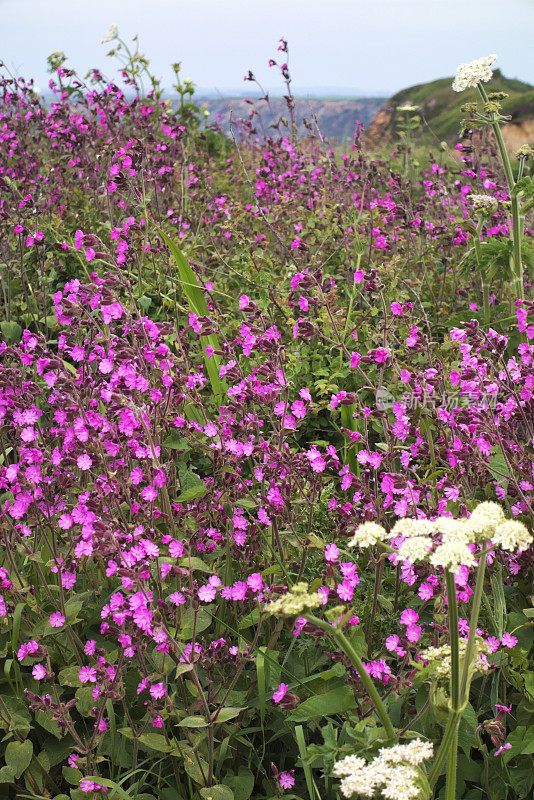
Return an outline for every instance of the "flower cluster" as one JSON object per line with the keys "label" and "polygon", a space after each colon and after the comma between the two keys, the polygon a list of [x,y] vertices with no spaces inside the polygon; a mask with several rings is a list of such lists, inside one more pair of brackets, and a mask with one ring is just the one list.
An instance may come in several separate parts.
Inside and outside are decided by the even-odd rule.
{"label": "flower cluster", "polygon": [[491,68],[498,57],[495,53],[468,63],[460,64],[457,69],[457,73],[452,85],[453,90],[460,93],[468,88],[475,88],[479,82],[488,82],[491,78],[493,73]]}
{"label": "flower cluster", "polygon": [[391,541],[395,548],[399,560],[412,564],[425,561],[436,567],[440,567],[454,573],[462,566],[471,567],[476,564],[475,545],[484,542],[512,553],[520,553],[527,549],[534,539],[524,524],[517,520],[506,520],[501,506],[493,502],[481,502],[473,511],[469,518],[439,517],[433,520],[405,518],[397,521],[388,535],[383,527],[371,522],[367,522],[358,527],[348,545],[362,548]]}
{"label": "flower cluster", "polygon": [[324,601],[320,593],[310,593],[308,585],[304,582],[298,582],[290,590],[268,604],[266,610],[271,614],[276,614],[284,616],[295,616],[307,610],[311,610],[319,607]]}
{"label": "flower cluster", "polygon": [[364,758],[352,755],[346,757],[334,765],[333,776],[343,778],[339,788],[345,797],[350,798],[355,795],[371,798],[376,796],[376,790],[380,790],[381,796],[389,800],[415,800],[429,797],[424,774],[418,766],[433,755],[433,745],[418,738],[407,744],[399,744],[389,748],[380,748],[378,756],[368,763]]}
{"label": "flower cluster", "polygon": [[485,194],[471,194],[470,199],[475,213],[493,214],[497,209],[498,205],[498,200],[493,196]]}
{"label": "flower cluster", "polygon": [[[423,666],[431,666],[433,674],[439,677],[449,679],[451,674],[451,649],[449,644],[436,647],[429,647],[418,652],[418,661],[422,662]],[[488,671],[491,666],[487,657],[493,650],[492,646],[479,637],[475,638],[475,646],[474,655],[471,664],[472,671],[484,673]],[[467,639],[460,637],[459,642],[459,650],[460,658],[465,657],[467,646]]]}

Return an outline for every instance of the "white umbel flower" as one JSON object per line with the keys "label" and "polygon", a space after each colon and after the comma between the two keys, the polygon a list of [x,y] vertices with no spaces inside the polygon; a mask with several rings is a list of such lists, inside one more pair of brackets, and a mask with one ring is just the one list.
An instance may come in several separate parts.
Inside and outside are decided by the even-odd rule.
{"label": "white umbel flower", "polygon": [[412,564],[416,563],[418,561],[423,561],[427,559],[432,549],[433,545],[432,539],[427,536],[417,536],[407,539],[398,550],[398,556],[401,561],[406,561]]}
{"label": "white umbel flower", "polygon": [[118,31],[118,28],[116,24],[112,24],[107,32],[101,41],[102,44],[108,43],[114,39]]}
{"label": "white umbel flower", "polygon": [[467,543],[464,539],[446,541],[437,547],[429,558],[430,563],[435,566],[439,566],[453,573],[457,572],[461,566],[470,567],[476,565],[476,560]]}
{"label": "white umbel flower", "polygon": [[493,213],[497,210],[498,204],[498,200],[493,196],[485,194],[473,194],[469,197],[475,212],[484,212]]}
{"label": "white umbel flower", "polygon": [[433,754],[433,747],[432,743],[423,741],[419,737],[406,744],[400,744],[387,748],[381,748],[379,751],[380,758],[384,761],[397,764],[404,762],[415,766],[419,764],[424,760],[431,758]]}
{"label": "white umbel flower", "polygon": [[412,767],[406,766],[397,766],[392,770],[392,774],[382,790],[382,795],[385,800],[416,800],[420,795],[420,788],[416,785],[417,773]]}
{"label": "white umbel flower", "polygon": [[498,57],[495,53],[468,63],[458,65],[456,76],[452,84],[452,89],[457,92],[461,92],[468,88],[475,88],[479,82],[488,82],[491,78],[493,73],[491,68]]}
{"label": "white umbel flower", "polygon": [[365,548],[386,540],[387,536],[385,529],[376,523],[372,522],[365,522],[357,528],[352,538],[348,543],[348,547],[356,547]]}
{"label": "white umbel flower", "polygon": [[510,552],[521,552],[527,549],[533,541],[533,537],[522,523],[516,520],[507,520],[498,525],[491,537],[493,545],[498,546]]}
{"label": "white umbel flower", "polygon": [[349,755],[342,759],[342,760],[335,763],[332,773],[333,777],[344,777],[342,776],[353,774],[359,771],[367,765],[364,759],[355,755]]}
{"label": "white umbel flower", "polygon": [[390,533],[390,538],[395,538],[400,536],[412,538],[410,537],[429,535],[433,530],[433,523],[429,520],[423,519],[401,518],[396,521]]}
{"label": "white umbel flower", "polygon": [[481,502],[473,511],[469,519],[469,525],[475,535],[477,541],[492,539],[495,531],[498,526],[505,521],[505,516],[502,507],[496,503],[492,502]]}
{"label": "white umbel flower", "polygon": [[304,610],[318,608],[322,603],[322,598],[317,592],[313,593],[309,593],[308,586],[305,582],[299,582],[293,586],[291,590],[270,603],[266,609],[268,613],[286,616],[295,616],[301,614]]}
{"label": "white umbel flower", "polygon": [[433,745],[418,738],[407,744],[399,744],[389,748],[381,748],[378,756],[368,763],[362,758],[355,756],[349,756],[335,764],[333,771],[335,777],[345,776],[340,785],[341,793],[348,798],[358,795],[362,797],[375,797],[375,790],[380,789],[381,796],[387,800],[416,800],[421,797],[420,778],[421,774],[419,766],[423,760],[431,758],[433,754]]}
{"label": "white umbel flower", "polygon": [[[424,661],[431,664],[435,675],[438,677],[449,679],[452,667],[451,662],[451,649],[450,645],[444,645],[437,647],[430,647],[419,651],[418,657],[418,661]],[[487,656],[491,651],[491,647],[482,639],[478,637],[475,640],[475,651],[472,663],[473,671],[480,672],[487,672],[490,668]],[[467,639],[460,637],[459,644],[459,652],[460,658],[464,658],[467,650]]]}
{"label": "white umbel flower", "polygon": [[440,534],[443,542],[455,542],[459,541],[463,542],[470,541],[471,532],[468,525],[468,520],[461,518],[456,519],[448,517],[439,517],[433,521],[434,532]]}

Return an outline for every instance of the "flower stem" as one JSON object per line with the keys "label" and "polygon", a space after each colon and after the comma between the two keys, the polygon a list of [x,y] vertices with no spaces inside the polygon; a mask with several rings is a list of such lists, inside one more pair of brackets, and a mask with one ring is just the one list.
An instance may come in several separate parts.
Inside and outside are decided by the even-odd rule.
{"label": "flower stem", "polygon": [[327,633],[332,636],[340,648],[347,656],[354,666],[375,708],[377,714],[389,738],[395,738],[395,731],[391,722],[381,698],[371,678],[368,674],[360,658],[351,643],[341,631],[327,622],[311,614],[305,614],[306,618],[310,623],[319,627]]}
{"label": "flower stem", "polygon": [[490,314],[489,291],[489,284],[483,279],[482,289],[483,287],[483,300],[484,318],[484,322],[485,326],[488,326],[490,321]]}
{"label": "flower stem", "polygon": [[477,571],[475,588],[473,596],[473,603],[470,618],[470,627],[465,656],[463,664],[460,686],[460,699],[462,708],[467,703],[469,690],[469,670],[471,663],[475,644],[476,632],[482,599],[487,555],[487,543],[485,542],[481,552]]}
{"label": "flower stem", "polygon": [[446,789],[445,800],[456,800],[457,761],[458,729],[458,727],[456,727],[449,751],[447,765]]}
{"label": "flower stem", "polygon": [[451,678],[450,682],[451,704],[453,711],[459,710],[459,683],[460,677],[459,654],[458,610],[454,575],[446,570],[446,581],[448,604],[449,628],[449,632],[451,651]]}
{"label": "flower stem", "polygon": [[[512,227],[512,235],[514,255],[514,268],[516,284],[516,292],[522,300],[524,292],[522,257],[521,254],[521,240],[522,236],[519,207],[519,200],[517,196],[514,192],[515,182],[510,161],[502,135],[497,116],[495,112],[491,112],[491,125],[495,135],[500,154],[508,186],[511,205]],[[485,90],[480,82],[477,88],[484,103],[488,103],[488,98]]]}
{"label": "flower stem", "polygon": [[480,556],[473,599],[473,604],[470,617],[470,629],[460,682],[458,687],[459,666],[458,612],[456,598],[456,592],[453,575],[446,573],[447,592],[449,605],[449,620],[451,651],[451,708],[445,729],[441,745],[435,759],[428,780],[432,789],[439,777],[443,763],[448,755],[446,800],[454,800],[454,789],[456,781],[457,755],[457,741],[458,727],[464,710],[468,702],[469,692],[469,668],[473,655],[476,633],[482,598],[487,554],[487,543],[484,543]]}
{"label": "flower stem", "polygon": [[456,741],[458,727],[461,716],[461,712],[451,710],[444,733],[441,745],[435,758],[430,772],[428,778],[428,782],[431,788],[434,787],[440,775],[443,764],[450,748],[453,742]]}

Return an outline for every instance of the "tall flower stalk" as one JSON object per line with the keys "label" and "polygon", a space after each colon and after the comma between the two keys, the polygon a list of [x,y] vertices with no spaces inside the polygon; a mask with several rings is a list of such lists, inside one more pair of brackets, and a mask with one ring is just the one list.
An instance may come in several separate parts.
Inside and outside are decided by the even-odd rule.
{"label": "tall flower stalk", "polygon": [[518,196],[515,190],[516,182],[514,178],[509,156],[504,141],[499,123],[500,117],[498,109],[489,110],[495,104],[491,103],[485,90],[479,81],[477,88],[483,102],[488,111],[491,124],[498,146],[510,196],[512,227],[511,233],[513,244],[514,269],[517,295],[522,299],[524,295],[523,269],[521,249],[522,235],[522,226]]}
{"label": "tall flower stalk", "polygon": [[510,160],[501,131],[500,122],[505,119],[500,113],[500,105],[498,101],[502,96],[488,95],[483,85],[490,80],[493,74],[491,68],[498,57],[494,54],[469,63],[459,65],[456,77],[452,85],[453,90],[460,92],[468,88],[476,88],[483,103],[483,114],[476,110],[474,116],[477,122],[490,125],[494,133],[499,151],[507,183],[510,198],[511,218],[511,237],[513,244],[513,261],[515,290],[518,297],[523,299],[524,295],[523,269],[521,248],[522,234],[522,224],[518,194]]}

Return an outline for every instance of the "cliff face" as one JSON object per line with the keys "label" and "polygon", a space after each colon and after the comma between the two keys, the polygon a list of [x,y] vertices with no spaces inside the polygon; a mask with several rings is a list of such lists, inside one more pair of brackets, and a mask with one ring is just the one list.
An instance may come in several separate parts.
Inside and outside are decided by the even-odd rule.
{"label": "cliff face", "polygon": [[[316,133],[318,128],[320,133],[330,141],[347,142],[352,139],[355,129],[356,121],[360,122],[365,128],[375,116],[383,102],[383,98],[341,99],[320,99],[316,98],[304,99],[296,98],[295,103],[295,114],[298,124],[298,132],[302,135],[310,132],[302,120],[307,120]],[[197,100],[198,105],[206,107],[210,112],[209,124],[218,122],[225,131],[230,130],[230,118],[235,123],[240,119],[248,117],[255,106],[261,116],[254,116],[254,125],[259,135],[272,135],[273,131],[270,127],[280,116],[289,121],[289,113],[286,102],[283,98],[271,98],[269,107],[265,101],[256,100],[254,107],[241,98],[228,98],[220,99],[208,98]]]}
{"label": "cliff face", "polygon": [[[388,100],[378,111],[366,129],[365,139],[368,147],[374,149],[389,145],[397,139],[396,132],[399,119],[397,108],[403,105],[412,105],[418,107],[421,119],[420,140],[425,144],[445,141],[451,144],[457,141],[461,121],[466,115],[460,110],[463,103],[477,101],[478,93],[473,89],[460,93],[454,92],[451,87],[452,79],[447,78],[408,88],[398,93]],[[514,152],[523,144],[534,142],[534,86],[520,81],[506,78],[497,69],[487,91],[503,91],[509,95],[502,103],[502,114],[511,117],[510,122],[503,126],[503,134],[507,147]]]}

